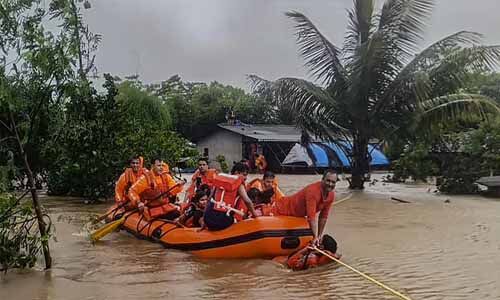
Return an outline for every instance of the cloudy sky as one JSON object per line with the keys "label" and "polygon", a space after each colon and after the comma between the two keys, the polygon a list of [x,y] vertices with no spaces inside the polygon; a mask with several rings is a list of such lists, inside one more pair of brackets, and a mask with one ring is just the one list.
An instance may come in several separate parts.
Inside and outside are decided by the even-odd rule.
{"label": "cloudy sky", "polygon": [[[90,0],[92,8],[84,12],[84,16],[92,31],[104,35],[98,54],[97,65],[100,72],[109,72],[115,75],[139,74],[144,82],[156,82],[178,73],[185,81],[218,81],[248,89],[245,74],[255,74],[271,79],[287,76],[307,78],[307,73],[298,54],[293,33],[293,23],[283,15],[285,11],[295,10],[305,13],[334,44],[341,45],[347,22],[347,9],[352,8],[352,0],[126,0]],[[499,14],[500,0],[437,0],[422,46],[459,30],[469,30],[483,33],[487,44],[500,44],[500,19]]]}

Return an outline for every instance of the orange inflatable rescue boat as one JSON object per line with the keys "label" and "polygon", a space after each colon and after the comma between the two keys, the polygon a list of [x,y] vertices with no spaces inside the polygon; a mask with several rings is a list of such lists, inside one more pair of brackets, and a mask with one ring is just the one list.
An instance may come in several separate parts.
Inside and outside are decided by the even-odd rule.
{"label": "orange inflatable rescue boat", "polygon": [[[142,239],[148,239],[160,243],[167,248],[187,251],[200,258],[272,258],[278,256],[285,256],[305,247],[312,238],[312,233],[305,218],[282,216],[267,216],[254,219],[248,219],[238,222],[223,230],[217,231],[201,230],[195,228],[179,227],[171,221],[159,219],[149,222],[138,212],[132,213],[128,216],[123,224],[122,228]],[[109,211],[108,222],[119,219],[125,212],[121,209],[112,212],[117,206],[112,206]]]}

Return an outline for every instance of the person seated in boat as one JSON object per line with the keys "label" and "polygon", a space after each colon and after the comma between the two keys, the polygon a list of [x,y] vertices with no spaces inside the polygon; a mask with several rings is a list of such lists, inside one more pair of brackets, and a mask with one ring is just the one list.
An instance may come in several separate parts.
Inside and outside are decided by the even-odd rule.
{"label": "person seated in boat", "polygon": [[264,191],[261,191],[254,187],[248,190],[247,193],[249,197],[252,201],[254,205],[255,210],[258,216],[271,216],[274,214],[272,213],[271,198],[273,197],[274,193],[273,189],[269,189]]}
{"label": "person seated in boat", "polygon": [[[324,265],[328,263],[332,262],[332,260],[326,256],[308,247],[306,247],[288,256],[280,256],[273,258],[273,261],[277,262],[295,271],[304,270]],[[340,260],[341,255],[336,253],[337,251],[337,243],[334,238],[329,235],[325,234],[322,238],[319,248],[328,254]]]}
{"label": "person seated in boat", "polygon": [[179,208],[170,202],[170,198],[180,191],[182,190],[183,182],[177,183],[170,174],[163,172],[163,160],[159,157],[151,159],[151,170],[142,176],[129,190],[129,195],[131,202],[133,208],[137,207],[138,209],[148,221],[157,218],[162,218],[172,220],[180,216]]}
{"label": "person seated in boat", "polygon": [[191,178],[191,184],[187,189],[185,195],[184,202],[186,202],[194,196],[197,189],[203,184],[208,185],[212,177],[218,172],[214,169],[209,168],[208,163],[208,159],[204,158],[200,158],[198,161],[198,168]]}
{"label": "person seated in boat", "polygon": [[116,183],[115,188],[115,200],[118,205],[127,205],[129,202],[129,198],[128,194],[129,190],[134,183],[144,174],[149,171],[143,167],[143,158],[138,155],[132,157],[129,161],[130,167],[125,169],[125,170],[121,175]]}
{"label": "person seated in boat", "polygon": [[274,173],[270,171],[266,171],[261,179],[257,178],[253,180],[249,183],[249,188],[256,188],[262,192],[268,190],[273,190],[273,195],[271,199],[270,199],[272,204],[273,203],[285,196],[284,195],[282,191],[281,191],[279,187]]}
{"label": "person seated in boat", "polygon": [[215,175],[211,180],[214,198],[209,201],[204,213],[204,223],[209,230],[221,230],[227,228],[233,224],[235,220],[235,218],[232,212],[236,212],[243,214],[238,208],[244,205],[252,215],[253,217],[257,217],[252,201],[247,195],[245,185],[244,183],[248,174],[248,167],[242,163],[236,163],[231,170],[231,175],[222,173]]}
{"label": "person seated in boat", "polygon": [[[313,236],[312,244],[319,245],[320,240],[326,224],[333,201],[334,203],[335,194],[334,190],[337,182],[337,174],[332,170],[326,170],[323,175],[322,180],[307,186],[293,195],[284,197],[276,202],[274,212],[275,215],[280,215],[300,217],[306,217],[312,232]],[[316,217],[319,211],[319,218]]]}
{"label": "person seated in boat", "polygon": [[203,214],[207,204],[209,198],[210,192],[208,193],[202,189],[198,189],[195,194],[191,199],[187,206],[183,208],[182,214],[177,221],[182,225],[188,227],[203,227]]}

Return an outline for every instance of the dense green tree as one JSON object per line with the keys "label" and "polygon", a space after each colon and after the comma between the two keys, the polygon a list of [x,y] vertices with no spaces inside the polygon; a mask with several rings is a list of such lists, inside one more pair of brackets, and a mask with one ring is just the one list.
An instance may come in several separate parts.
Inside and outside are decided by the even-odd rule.
{"label": "dense green tree", "polygon": [[[52,129],[49,124],[54,116],[62,111],[56,108],[65,100],[65,91],[70,89],[76,76],[75,67],[79,52],[80,40],[75,38],[75,32],[68,24],[77,9],[74,1],[69,2],[60,0],[54,1],[24,0],[26,1],[1,1],[0,6],[0,49],[2,53],[0,57],[0,103],[1,153],[13,153],[13,163],[17,168],[19,182],[27,181],[27,187],[31,193],[35,215],[38,224],[41,247],[44,255],[46,268],[51,268],[51,260],[48,242],[48,230],[36,192],[36,177],[49,163],[41,155],[42,149]],[[51,30],[44,27],[52,21],[61,26]],[[74,19],[73,24],[81,25],[79,19]]]}
{"label": "dense green tree", "polygon": [[115,177],[121,164],[120,157],[117,151],[119,147],[117,140],[117,130],[120,126],[120,114],[116,100],[117,90],[110,75],[105,75],[106,81],[104,85],[107,92],[103,95],[99,94],[83,80],[81,85],[67,91],[67,95],[71,100],[65,104],[64,122],[55,126],[58,130],[47,144],[45,155],[52,161],[48,177],[48,189],[51,194],[82,196],[89,199],[96,199],[109,196],[112,190]]}
{"label": "dense green tree", "polygon": [[227,122],[226,115],[232,111],[236,118],[244,123],[255,124],[269,124],[280,123],[279,119],[276,115],[276,108],[269,100],[257,94],[248,94],[242,89],[216,82],[209,83],[211,84],[183,82],[179,76],[175,75],[167,80],[160,83],[147,85],[146,89],[167,103],[171,113],[175,130],[179,132],[187,138],[192,139],[205,135],[219,123]]}
{"label": "dense green tree", "polygon": [[468,76],[464,90],[469,93],[478,93],[489,97],[495,100],[500,105],[500,73],[482,72],[474,72]]}
{"label": "dense green tree", "polygon": [[170,103],[152,94],[151,89],[144,89],[141,84],[126,81],[119,85],[117,98],[120,114],[120,124],[117,128],[117,149],[123,161],[135,154],[140,154],[148,158],[159,155],[167,161],[173,167],[181,157],[192,155],[190,147],[188,145],[188,141],[172,130],[173,125],[170,110]]}
{"label": "dense green tree", "polygon": [[347,151],[351,161],[352,171],[351,188],[363,189],[364,175],[369,169],[368,143],[370,139],[389,140],[395,133],[404,136],[411,132],[420,134],[439,131],[442,124],[469,116],[485,117],[485,111],[498,111],[498,107],[482,95],[461,93],[460,89],[471,71],[482,71],[496,65],[500,56],[500,46],[480,46],[480,34],[462,31],[444,38],[418,53],[417,46],[422,40],[423,29],[433,7],[433,0],[386,0],[379,13],[374,10],[374,0],[355,0],[353,9],[349,13],[349,23],[345,41],[342,48],[336,46],[304,15],[298,12],[290,12],[285,14],[295,22],[296,34],[300,52],[312,74],[320,85],[302,79],[284,78],[271,82],[252,76],[254,86],[261,90],[269,90],[275,102],[292,108],[296,114],[294,120],[297,125],[313,134],[332,140],[342,138],[352,141],[352,151]]}

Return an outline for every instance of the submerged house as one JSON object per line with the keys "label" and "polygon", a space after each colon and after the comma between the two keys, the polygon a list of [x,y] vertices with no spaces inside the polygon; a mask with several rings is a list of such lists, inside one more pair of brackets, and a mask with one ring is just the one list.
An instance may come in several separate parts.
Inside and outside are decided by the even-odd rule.
{"label": "submerged house", "polygon": [[[197,148],[202,155],[213,161],[219,155],[223,155],[230,166],[234,163],[246,158],[253,164],[255,153],[262,153],[266,158],[268,165],[268,169],[277,173],[290,172],[313,172],[325,168],[332,168],[346,170],[350,169],[350,165],[348,155],[350,147],[350,143],[340,140],[335,143],[327,143],[317,140],[305,147],[299,144],[301,140],[301,131],[294,126],[286,125],[256,125],[240,124],[236,125],[218,124],[217,128],[205,136],[197,140]],[[385,156],[375,145],[371,143],[370,150],[372,167],[381,168],[389,166],[389,162]]]}

